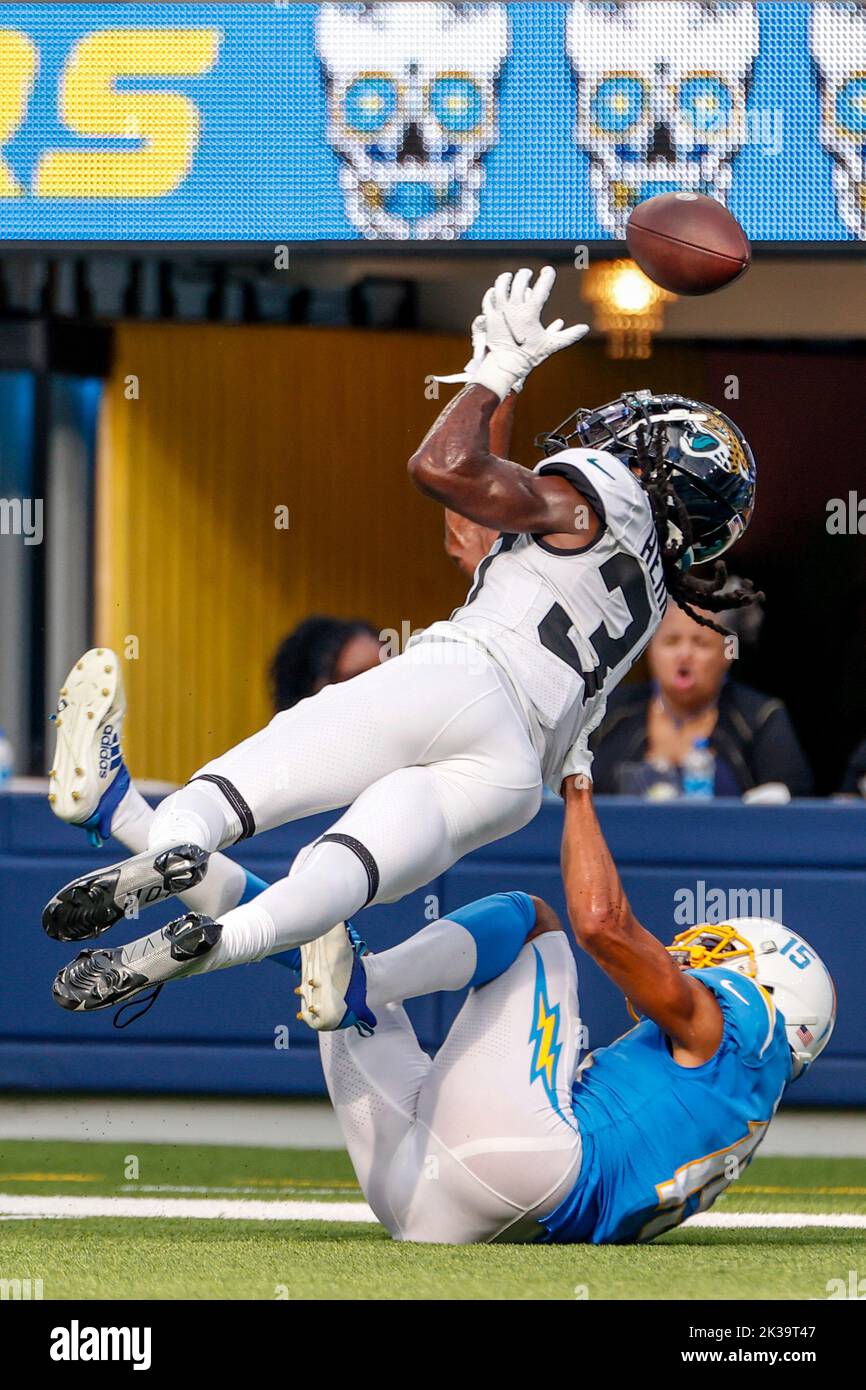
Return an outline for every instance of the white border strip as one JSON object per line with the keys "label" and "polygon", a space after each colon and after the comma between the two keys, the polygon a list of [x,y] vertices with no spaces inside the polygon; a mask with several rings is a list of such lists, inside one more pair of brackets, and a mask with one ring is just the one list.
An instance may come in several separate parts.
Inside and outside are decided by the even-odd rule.
{"label": "white border strip", "polygon": [[826,1213],[773,1212],[769,1213],[707,1213],[695,1215],[683,1224],[689,1227],[703,1227],[719,1229],[790,1229],[811,1227],[820,1228],[855,1229],[866,1229],[866,1214]]}
{"label": "white border strip", "polygon": [[[0,1193],[0,1219],[75,1219],[105,1217],[116,1218],[350,1222],[376,1224],[377,1219],[367,1203],[355,1201],[254,1200],[240,1199],[236,1200],[13,1195]],[[703,1213],[690,1218],[684,1226],[713,1229],[788,1229],[807,1228],[866,1229],[866,1214],[774,1212],[770,1213]]]}
{"label": "white border strip", "polygon": [[0,1219],[72,1219],[102,1217],[119,1218],[184,1219],[268,1221],[316,1221],[377,1223],[372,1210],[363,1202],[325,1202],[317,1201],[177,1199],[59,1196],[41,1196],[0,1194]]}

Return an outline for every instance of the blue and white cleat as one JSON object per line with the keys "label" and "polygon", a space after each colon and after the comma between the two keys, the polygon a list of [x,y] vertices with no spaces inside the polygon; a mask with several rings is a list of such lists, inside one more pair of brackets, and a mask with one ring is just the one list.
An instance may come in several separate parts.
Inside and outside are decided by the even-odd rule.
{"label": "blue and white cleat", "polygon": [[[61,819],[86,829],[95,848],[110,836],[113,814],[130,787],[130,778],[122,757],[121,737],[126,705],[119,657],[107,647],[87,651],[73,668],[60,692],[55,720],[57,732],[54,761],[49,777],[49,802],[54,813]],[[67,942],[96,938],[121,918],[196,886],[206,873],[209,854],[196,846],[184,844],[155,853],[147,851],[105,868],[81,875],[58,891],[43,910],[43,926],[48,936]]]}
{"label": "blue and white cleat", "polygon": [[100,648],[87,651],[71,670],[60,692],[55,718],[56,740],[53,764],[49,776],[49,803],[54,814],[68,823],[80,825],[87,830],[92,844],[98,848],[109,836],[113,814],[129,787],[130,781],[121,750],[121,737],[126,705],[119,657],[110,649]]}
{"label": "blue and white cleat", "polygon": [[366,1004],[366,973],[361,959],[368,949],[350,924],[340,923],[324,935],[300,947],[301,957],[301,982],[295,991],[302,1001],[297,1017],[315,1031],[333,1031],[354,1026],[362,1036],[370,1036],[379,1021]]}

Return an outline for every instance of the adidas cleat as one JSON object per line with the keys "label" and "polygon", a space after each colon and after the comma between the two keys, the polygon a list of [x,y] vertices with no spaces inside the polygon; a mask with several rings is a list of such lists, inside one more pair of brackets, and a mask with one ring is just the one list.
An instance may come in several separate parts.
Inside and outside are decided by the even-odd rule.
{"label": "adidas cleat", "polygon": [[93,1011],[109,1007],[131,998],[142,991],[188,975],[191,964],[211,951],[221,937],[222,925],[201,914],[189,913],[157,931],[124,946],[112,949],[84,949],[58,973],[51,991],[59,1007],[72,1011]]}
{"label": "adidas cleat", "polygon": [[206,875],[209,853],[198,846],[187,844],[155,853],[147,851],[108,868],[91,872],[70,882],[51,899],[43,911],[42,922],[46,934],[59,941],[75,941],[97,937],[123,917],[137,917],[139,911],[196,886]]}
{"label": "adidas cleat", "polygon": [[315,1031],[331,1031],[355,1026],[361,1035],[370,1035],[376,1027],[377,1019],[366,1004],[366,975],[362,961],[367,948],[350,925],[340,923],[324,935],[311,942],[301,945],[301,983],[294,991],[302,1000],[297,1017]]}
{"label": "adidas cleat", "polygon": [[68,823],[81,825],[88,830],[92,843],[98,847],[109,835],[112,816],[129,787],[129,775],[122,758],[121,737],[126,705],[119,657],[107,647],[87,651],[71,670],[60,692],[55,719],[56,740],[53,763],[49,777],[49,803],[54,814]]}

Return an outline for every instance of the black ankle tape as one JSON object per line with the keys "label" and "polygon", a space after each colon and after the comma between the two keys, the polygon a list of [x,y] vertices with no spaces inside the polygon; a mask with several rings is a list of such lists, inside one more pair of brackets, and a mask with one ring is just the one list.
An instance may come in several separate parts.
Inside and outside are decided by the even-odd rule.
{"label": "black ankle tape", "polygon": [[368,880],[368,893],[363,906],[366,907],[373,899],[379,890],[380,876],[378,866],[373,856],[364,844],[353,837],[340,833],[329,833],[322,836],[316,843],[334,842],[342,845],[353,852],[360,860],[367,874]]}
{"label": "black ankle tape", "polygon": [[250,808],[235,786],[224,777],[212,774],[202,774],[191,779],[186,785],[189,786],[200,780],[208,781],[217,786],[224,796],[241,822],[241,833],[235,843],[255,835],[256,831],[255,819]]}

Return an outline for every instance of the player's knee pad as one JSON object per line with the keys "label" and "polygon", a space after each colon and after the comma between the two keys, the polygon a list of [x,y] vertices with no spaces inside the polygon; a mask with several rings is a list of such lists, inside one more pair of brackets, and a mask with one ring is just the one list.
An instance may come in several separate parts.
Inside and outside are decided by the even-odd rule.
{"label": "player's knee pad", "polygon": [[368,906],[378,894],[380,883],[380,870],[375,858],[366,845],[355,837],[338,831],[323,834],[316,843],[316,847],[326,844],[335,844],[343,847],[352,853],[362,866],[367,876],[367,895],[363,906]]}
{"label": "player's knee pad", "polygon": [[239,833],[236,837],[236,841],[252,837],[257,833],[255,818],[253,812],[236,786],[228,779],[220,774],[208,772],[199,772],[186,785],[185,792],[192,788],[196,794],[199,790],[198,784],[209,784],[215,788],[239,826]]}
{"label": "player's knee pad", "polygon": [[484,984],[504,973],[516,959],[535,923],[536,915],[534,904],[529,896],[522,892],[502,892],[490,895],[446,914],[448,920],[455,921],[473,936],[476,946],[476,967],[469,984],[474,987]]}

